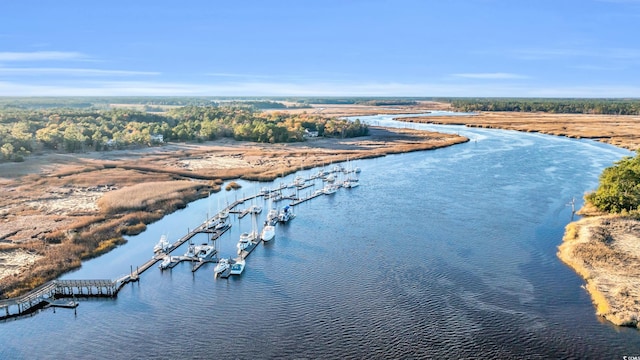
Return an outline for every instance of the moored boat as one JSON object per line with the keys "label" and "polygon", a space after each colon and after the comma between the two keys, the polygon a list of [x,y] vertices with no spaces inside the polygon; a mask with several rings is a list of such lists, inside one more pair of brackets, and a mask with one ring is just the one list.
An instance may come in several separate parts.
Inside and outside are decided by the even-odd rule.
{"label": "moored boat", "polygon": [[332,174],[331,174],[327,175],[327,176],[323,178],[323,181],[331,183],[335,181],[335,176]]}
{"label": "moored boat", "polygon": [[184,255],[186,257],[192,258],[195,257],[198,251],[197,246],[191,243],[190,242]]}
{"label": "moored boat", "polygon": [[164,260],[160,263],[159,268],[163,270],[169,268],[172,261],[172,257],[168,255],[167,255],[162,259]]}
{"label": "moored boat", "polygon": [[154,253],[162,252],[166,252],[167,250],[170,246],[170,244],[165,234],[162,234],[159,241],[153,248]]}
{"label": "moored boat", "polygon": [[257,219],[255,214],[252,214],[252,228],[251,232],[245,232],[240,235],[239,241],[237,244],[238,254],[241,254],[241,252],[249,247],[254,241],[258,240]]}
{"label": "moored boat", "polygon": [[203,244],[196,247],[196,256],[198,259],[202,261],[207,259],[213,255],[215,251],[215,247],[213,245]]}
{"label": "moored boat", "polygon": [[359,184],[360,183],[356,180],[348,179],[343,182],[343,187],[348,188],[353,188],[358,186]]}
{"label": "moored boat", "polygon": [[256,239],[255,238],[254,234],[245,232],[240,235],[240,238],[238,243],[237,244],[238,253],[240,253],[251,245],[252,240]]}
{"label": "moored boat", "polygon": [[326,185],[323,189],[324,194],[329,195],[333,194],[337,191],[338,187],[339,186],[333,185]]}
{"label": "moored boat", "polygon": [[225,258],[220,258],[216,266],[214,268],[214,275],[216,276],[224,272],[229,268],[230,264],[229,265],[229,260]]}
{"label": "moored boat", "polygon": [[272,240],[275,236],[275,226],[272,225],[265,221],[265,225],[261,233],[261,239],[264,241],[268,241]]}
{"label": "moored boat", "polygon": [[294,218],[295,216],[290,206],[286,205],[280,212],[278,216],[278,221],[281,222],[285,223]]}
{"label": "moored boat", "polygon": [[255,205],[251,205],[249,209],[249,212],[253,214],[258,214],[262,212],[262,207],[259,206],[254,204]]}
{"label": "moored boat", "polygon": [[234,262],[234,263],[230,265],[230,274],[233,275],[241,275],[245,267],[245,260],[243,259],[239,259]]}

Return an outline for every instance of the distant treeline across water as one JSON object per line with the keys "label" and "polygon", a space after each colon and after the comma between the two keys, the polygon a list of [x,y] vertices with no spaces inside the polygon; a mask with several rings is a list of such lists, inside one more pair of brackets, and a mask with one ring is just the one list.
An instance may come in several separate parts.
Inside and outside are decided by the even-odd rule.
{"label": "distant treeline across water", "polygon": [[540,112],[573,114],[595,114],[618,115],[636,115],[640,114],[640,99],[534,99],[516,98],[512,99],[504,98],[462,98],[458,99],[448,99],[444,100],[451,103],[455,110],[467,112],[476,111],[503,111],[526,112]]}

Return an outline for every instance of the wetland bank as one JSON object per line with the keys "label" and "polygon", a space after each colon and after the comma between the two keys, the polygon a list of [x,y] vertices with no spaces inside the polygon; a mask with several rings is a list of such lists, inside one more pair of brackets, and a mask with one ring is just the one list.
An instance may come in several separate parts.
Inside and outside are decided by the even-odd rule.
{"label": "wetland bank", "polygon": [[221,190],[220,185],[226,180],[240,178],[250,180],[272,180],[298,170],[322,166],[343,161],[382,156],[389,154],[424,150],[453,145],[468,140],[460,136],[404,129],[371,128],[368,136],[349,138],[316,138],[297,143],[271,144],[238,141],[224,138],[213,142],[199,143],[172,143],[151,148],[70,154],[46,153],[29,157],[24,162],[0,163],[4,196],[2,200],[2,228],[0,249],[6,259],[0,266],[1,271],[0,283],[3,297],[13,296],[35,287],[79,266],[81,260],[97,256],[124,242],[122,236],[140,233],[151,223],[197,199]]}
{"label": "wetland bank", "polygon": [[[275,241],[254,251],[242,277],[223,281],[214,278],[210,266],[193,273],[185,263],[168,272],[147,271],[140,283],[123,287],[116,301],[83,301],[77,313],[44,311],[33,317],[5,323],[0,328],[3,355],[10,357],[57,357],[67,353],[95,357],[108,350],[115,357],[188,357],[194,353],[217,352],[239,358],[274,357],[411,357],[481,356],[489,358],[534,357],[604,358],[640,351],[640,341],[635,330],[614,327],[598,321],[587,293],[580,288],[582,281],[556,257],[557,246],[572,213],[566,204],[573,196],[595,186],[597,172],[628,152],[598,143],[501,130],[412,124],[416,129],[454,133],[476,140],[432,151],[403,153],[359,161],[360,187],[299,205],[294,221],[278,229]],[[202,222],[210,206],[234,194],[219,191],[209,199],[200,199],[148,226],[144,233],[127,237],[128,243],[104,255],[85,262],[81,268],[61,279],[116,277],[131,265],[146,261],[161,234],[169,232],[171,238],[179,237],[185,226]],[[250,227],[248,219],[233,220],[233,227],[220,240],[220,253],[233,253],[239,234]],[[272,182],[237,181],[247,193],[312,174],[317,170],[303,170]],[[30,347],[22,339],[39,338],[43,347]],[[244,335],[232,336],[223,329],[245,329]],[[385,116],[371,119],[385,125]],[[575,173],[592,175],[576,178]],[[134,340],[136,347],[125,346]]]}
{"label": "wetland bank", "polygon": [[[421,313],[422,317],[441,325],[415,324],[422,333],[438,337],[432,332],[448,321],[443,309],[437,308],[430,312],[423,306],[410,305],[420,294],[438,299],[428,303],[432,307],[445,302],[473,328],[493,329],[482,314],[488,311],[491,317],[501,314],[497,323],[513,331],[533,345],[527,349],[517,346],[516,339],[489,330],[485,336],[477,337],[466,331],[448,334],[459,338],[451,342],[458,349],[477,349],[483,345],[492,356],[511,354],[565,354],[569,356],[608,355],[624,350],[635,351],[637,338],[625,332],[615,335],[587,315],[593,312],[590,300],[581,296],[580,283],[566,267],[555,259],[555,249],[564,231],[563,216],[569,217],[566,202],[595,186],[595,175],[625,153],[579,141],[571,141],[532,134],[512,134],[486,129],[393,123],[409,132],[435,131],[450,132],[475,141],[426,153],[420,152],[368,160],[364,174],[375,173],[368,181],[370,189],[361,188],[346,202],[304,207],[312,221],[299,216],[295,221],[301,228],[290,226],[274,245],[286,246],[287,255],[278,254],[276,247],[266,249],[257,258],[270,255],[270,259],[256,260],[254,273],[244,277],[248,292],[258,296],[273,286],[283,292],[283,283],[293,284],[326,301],[334,301],[327,289],[311,279],[292,272],[308,259],[334,258],[352,262],[357,253],[364,257],[355,263],[373,273],[396,274],[393,278],[383,276],[385,287],[372,290],[370,279],[357,272],[351,280],[329,276],[334,284],[346,281],[353,286],[378,293],[394,288],[402,299],[393,298],[400,308]],[[349,228],[346,224],[334,223],[336,215],[353,224],[365,221],[354,215],[372,211],[367,217],[396,219],[389,223],[369,225],[380,231],[365,248],[364,255],[357,245],[363,245],[356,230],[347,233],[346,238],[355,243],[327,241],[337,229]],[[174,214],[183,220],[173,220],[173,214],[153,224],[139,237],[127,237],[130,243],[118,249],[131,248],[135,242],[146,248],[156,242],[159,229],[169,223],[202,216],[204,204],[197,200]],[[217,166],[228,169],[248,162],[247,169],[254,169],[269,156],[258,156],[262,150],[254,148],[247,157],[238,156],[239,150],[234,147],[225,163]],[[192,162],[172,160],[182,170],[211,167],[210,161],[220,161],[217,156],[209,158],[206,152],[186,155]],[[239,309],[219,298],[220,287],[198,277],[199,285],[194,285],[207,296],[213,296],[230,308],[219,316],[230,316]],[[77,272],[68,276],[90,276],[99,272],[92,263],[103,264],[112,256],[127,257],[120,251],[88,262]],[[370,138],[355,138],[341,144],[338,149],[354,157],[353,149],[371,149]],[[299,156],[288,158],[294,171],[306,165],[298,161],[307,156],[309,143],[280,146],[297,149]],[[286,294],[298,307],[293,311],[301,318],[314,309],[302,304],[304,296],[287,290]],[[370,321],[370,313],[343,305],[338,307],[345,314],[352,313],[355,321]],[[431,261],[408,255],[421,238],[430,253],[419,252]],[[380,264],[388,254],[396,266],[375,270],[365,261]],[[324,333],[327,329],[321,325],[325,315],[315,315],[313,334]],[[360,343],[348,345],[339,341],[337,349],[359,354]],[[117,301],[134,310],[141,305],[132,303],[127,290]],[[411,213],[426,224],[417,225],[410,216],[401,221],[388,214]],[[178,291],[186,290],[177,270],[170,285]],[[418,271],[422,284],[412,283],[400,273]],[[323,140],[314,140],[321,150],[335,156],[335,145],[323,144]],[[301,233],[303,229],[315,228],[318,221],[328,228],[315,234]],[[539,161],[531,168],[513,165],[523,158]],[[482,193],[483,189],[499,190],[500,197],[488,199]],[[366,121],[384,126],[389,118],[373,116]],[[471,226],[484,222],[482,214],[498,214],[477,230]],[[395,311],[370,303],[370,310],[387,314]],[[205,309],[212,304],[200,297],[195,309]],[[411,182],[415,178],[427,179],[427,191],[415,193],[426,184]],[[326,341],[317,346],[309,348],[307,355],[326,348]],[[389,195],[379,198],[363,197],[363,191]],[[327,274],[328,269],[313,263],[310,270]],[[153,284],[167,280],[153,273],[148,281]],[[276,265],[292,268],[277,276],[274,272]],[[223,339],[219,339],[225,348],[243,351]],[[445,264],[446,269],[436,273],[430,264]],[[535,325],[534,329],[514,326],[513,321]],[[417,209],[411,207],[416,199],[428,207]],[[380,139],[383,144],[397,136],[391,133]],[[463,293],[454,293],[448,285],[464,288]],[[116,153],[118,160],[129,158],[128,152]],[[285,342],[283,351],[292,351],[297,347]],[[170,290],[171,296],[188,301],[183,295]],[[453,200],[446,195],[454,192],[464,196]],[[583,174],[585,178],[569,186],[576,178],[576,174]],[[343,296],[354,296],[353,292],[340,288]],[[145,285],[148,296],[160,295]],[[454,234],[442,233],[442,227],[456,230]],[[171,150],[194,151],[198,146],[183,145],[189,149]],[[422,294],[428,286],[440,291]],[[150,149],[163,159],[161,148]],[[577,317],[583,330],[574,330]],[[391,343],[388,351],[402,351]],[[397,242],[398,237],[410,240],[407,244]],[[480,283],[474,285],[468,283],[470,276]],[[348,271],[333,263],[341,274]],[[284,328],[293,331],[295,324],[287,324]],[[409,143],[415,140],[415,133],[405,140]],[[590,345],[578,338],[594,339]],[[437,349],[422,343],[433,354]],[[241,179],[242,186],[256,186]],[[551,323],[561,325],[549,332]],[[514,303],[533,309],[528,312]],[[569,342],[577,345],[567,352]],[[481,206],[478,202],[486,202],[494,205]],[[519,312],[526,313],[522,318],[514,315]],[[358,335],[364,329],[352,329]],[[376,343],[385,342],[376,335]],[[493,296],[507,296],[502,301]],[[131,158],[138,164],[140,156]],[[191,316],[179,311],[178,316]],[[551,304],[542,298],[554,299]],[[251,144],[259,148],[268,145]],[[572,162],[583,164],[575,168]],[[269,302],[281,300],[263,298]],[[461,339],[471,336],[467,343]],[[459,208],[466,203],[469,209]],[[394,197],[404,192],[409,195]],[[550,156],[547,151],[559,153]],[[274,257],[280,260],[270,264]]]}

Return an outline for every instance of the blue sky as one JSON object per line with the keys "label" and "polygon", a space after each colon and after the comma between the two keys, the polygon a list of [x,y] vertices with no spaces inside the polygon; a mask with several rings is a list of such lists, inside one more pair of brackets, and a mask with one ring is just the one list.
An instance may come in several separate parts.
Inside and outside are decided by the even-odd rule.
{"label": "blue sky", "polygon": [[426,0],[216,1],[115,0],[98,2],[65,0],[51,1],[3,1],[0,17],[0,96],[51,96],[82,95],[129,96],[133,95],[218,96],[510,96],[533,97],[640,97],[640,0],[464,0],[430,1]]}

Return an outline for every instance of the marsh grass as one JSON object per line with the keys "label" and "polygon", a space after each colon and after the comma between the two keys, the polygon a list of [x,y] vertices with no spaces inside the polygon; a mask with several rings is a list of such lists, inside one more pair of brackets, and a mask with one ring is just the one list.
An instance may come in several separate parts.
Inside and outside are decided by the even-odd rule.
{"label": "marsh grass", "polygon": [[[23,205],[25,197],[36,200],[50,197],[49,189],[53,188],[59,194],[73,193],[79,197],[92,195],[99,191],[104,193],[97,201],[98,209],[93,212],[75,215],[64,215],[60,221],[54,220],[55,214],[49,214],[49,227],[38,234],[38,241],[14,245],[22,249],[30,247],[43,256],[21,274],[0,279],[0,297],[16,296],[80,266],[82,260],[100,255],[125,242],[124,236],[139,233],[149,224],[178,209],[183,208],[190,202],[221,190],[225,180],[242,179],[270,181],[296,171],[350,160],[370,158],[392,153],[423,150],[462,142],[468,140],[454,135],[432,135],[405,130],[391,131],[378,129],[365,139],[357,139],[323,142],[316,148],[300,148],[293,146],[215,150],[226,156],[253,157],[254,163],[247,167],[231,168],[204,168],[193,171],[173,166],[176,160],[212,153],[209,149],[201,153],[179,151],[159,156],[146,156],[107,161],[83,160],[75,164],[65,161],[63,165],[48,175],[34,175],[25,177],[19,192],[9,193],[16,195],[0,199],[0,205],[13,205],[12,215],[42,215],[40,210]],[[228,185],[230,189],[241,187],[232,180]]]}
{"label": "marsh grass", "polygon": [[226,185],[225,190],[227,191],[240,189],[241,187],[241,185],[234,181],[231,181]]}
{"label": "marsh grass", "polygon": [[158,203],[181,199],[182,193],[188,190],[197,190],[203,187],[203,184],[190,181],[171,181],[169,182],[151,182],[138,184],[106,193],[98,201],[98,206],[103,213],[111,214],[135,210],[141,210],[151,208]]}

